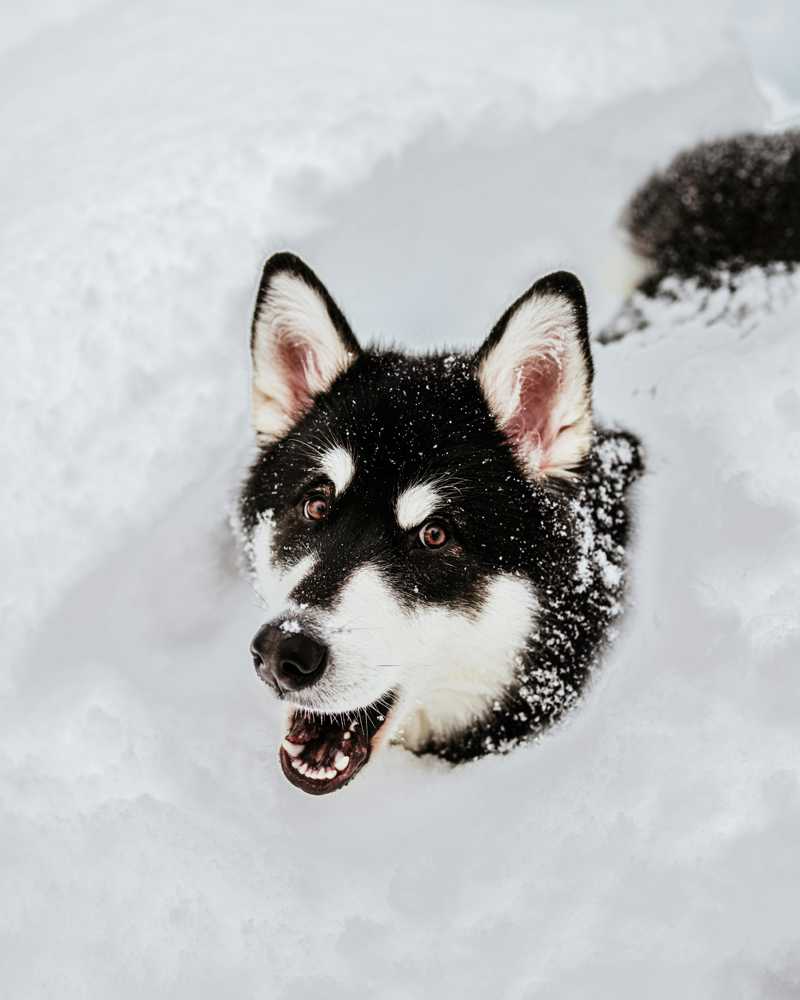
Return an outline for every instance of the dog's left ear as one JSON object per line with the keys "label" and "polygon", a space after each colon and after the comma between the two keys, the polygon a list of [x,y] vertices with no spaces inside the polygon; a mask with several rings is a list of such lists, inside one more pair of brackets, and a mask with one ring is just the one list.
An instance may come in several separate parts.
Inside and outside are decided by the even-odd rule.
{"label": "dog's left ear", "polygon": [[490,409],[530,477],[571,477],[579,468],[590,449],[592,430],[591,386],[593,375],[585,296],[578,278],[567,272],[556,272],[539,280],[505,312],[475,357],[477,376]]}
{"label": "dog's left ear", "polygon": [[277,253],[265,263],[256,303],[251,336],[252,374],[251,412],[253,425],[260,443],[269,443],[283,436],[312,407],[315,396],[328,390],[337,377],[350,367],[361,350],[343,314],[316,275],[302,260],[290,253]]}

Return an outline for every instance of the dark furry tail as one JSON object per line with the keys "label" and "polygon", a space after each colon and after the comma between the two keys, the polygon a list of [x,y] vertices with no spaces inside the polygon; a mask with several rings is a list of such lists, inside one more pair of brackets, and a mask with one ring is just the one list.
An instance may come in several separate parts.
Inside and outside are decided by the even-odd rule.
{"label": "dark furry tail", "polygon": [[711,280],[720,270],[737,271],[749,266],[800,262],[800,129],[772,135],[747,134],[702,144],[677,156],[666,169],[653,175],[632,198],[622,219],[635,251],[649,263],[653,271],[645,284],[653,287],[667,274]]}

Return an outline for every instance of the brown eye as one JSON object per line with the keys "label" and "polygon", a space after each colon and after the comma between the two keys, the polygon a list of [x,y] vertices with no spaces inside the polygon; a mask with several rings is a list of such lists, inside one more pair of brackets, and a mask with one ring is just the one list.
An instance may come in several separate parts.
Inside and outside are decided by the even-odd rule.
{"label": "brown eye", "polygon": [[308,520],[318,521],[322,520],[327,516],[329,509],[328,499],[325,496],[317,494],[306,499],[303,508],[303,515]]}
{"label": "brown eye", "polygon": [[424,525],[419,532],[419,538],[422,544],[427,548],[440,548],[447,542],[448,538],[447,531],[440,522],[432,521]]}

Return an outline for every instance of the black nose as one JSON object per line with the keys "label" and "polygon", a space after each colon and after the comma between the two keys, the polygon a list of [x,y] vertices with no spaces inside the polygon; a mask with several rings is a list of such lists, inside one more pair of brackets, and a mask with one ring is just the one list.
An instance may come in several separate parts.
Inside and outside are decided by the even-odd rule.
{"label": "black nose", "polygon": [[251,644],[251,650],[256,670],[262,678],[275,684],[280,691],[292,691],[311,686],[323,675],[327,662],[327,647],[311,637],[298,631],[286,631],[283,627],[267,624],[258,631]]}

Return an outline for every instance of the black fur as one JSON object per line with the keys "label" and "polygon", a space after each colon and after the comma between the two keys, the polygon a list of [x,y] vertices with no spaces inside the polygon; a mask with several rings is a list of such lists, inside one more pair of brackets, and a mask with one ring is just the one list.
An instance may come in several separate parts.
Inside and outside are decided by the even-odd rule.
{"label": "black fur", "polygon": [[666,169],[653,175],[632,198],[622,218],[635,250],[653,264],[654,272],[643,284],[642,290],[651,294],[666,275],[697,278],[702,284],[718,284],[720,271],[735,272],[754,265],[765,266],[778,262],[794,264],[800,260],[800,130],[770,135],[747,134],[702,144],[677,156]]}

